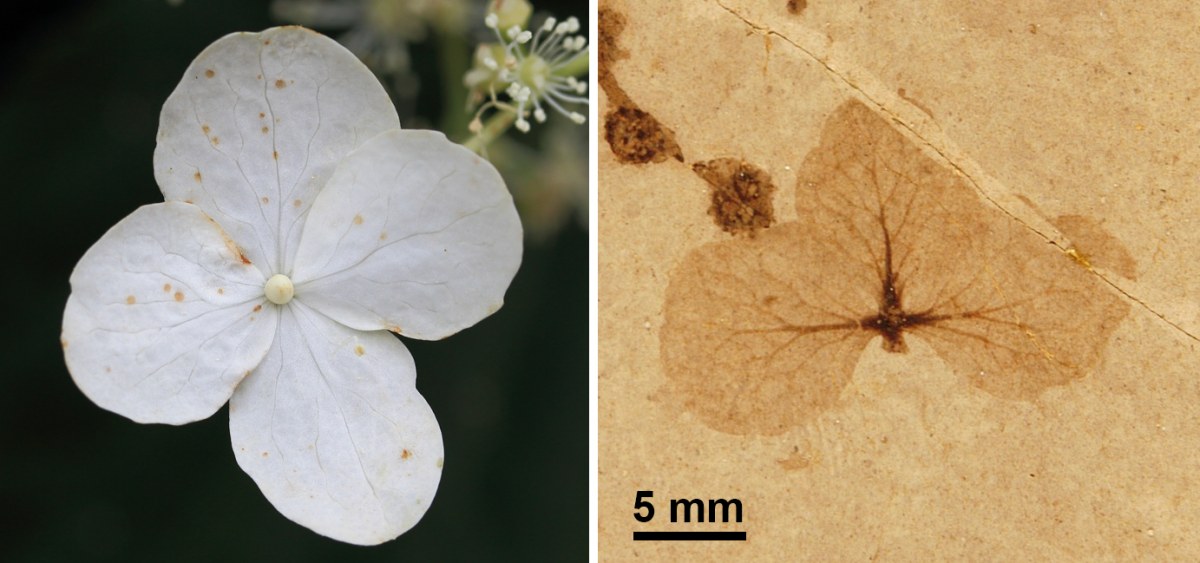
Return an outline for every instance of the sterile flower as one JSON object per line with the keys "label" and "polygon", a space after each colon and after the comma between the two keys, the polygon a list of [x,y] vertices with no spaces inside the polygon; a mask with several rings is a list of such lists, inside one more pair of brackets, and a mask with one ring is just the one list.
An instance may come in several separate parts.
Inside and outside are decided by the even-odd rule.
{"label": "sterile flower", "polygon": [[167,202],[143,206],[114,226],[84,255],[71,276],[72,291],[64,315],[62,343],[69,370],[80,389],[98,405],[139,422],[181,424],[209,417],[229,400],[231,438],[236,459],[280,513],[318,533],[351,543],[375,545],[410,529],[430,506],[440,478],[444,452],[438,422],[415,386],[415,364],[403,344],[385,330],[420,339],[441,339],[495,312],[521,260],[521,228],[510,196],[493,166],[436,132],[399,130],[397,115],[378,81],[349,51],[314,31],[293,27],[227,35],[200,53],[163,107],[154,160],[155,176]]}

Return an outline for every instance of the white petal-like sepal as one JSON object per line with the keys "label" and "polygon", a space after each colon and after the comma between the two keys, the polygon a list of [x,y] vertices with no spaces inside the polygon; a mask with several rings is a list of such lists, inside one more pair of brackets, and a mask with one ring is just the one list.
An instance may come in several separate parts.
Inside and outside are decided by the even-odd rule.
{"label": "white petal-like sepal", "polygon": [[209,417],[226,402],[243,377],[259,364],[274,338],[278,310],[263,299],[263,277],[256,267],[248,264],[222,230],[194,204],[169,202],[141,207],[112,228],[81,258],[70,279],[72,291],[64,314],[62,340],[67,366],[79,388],[99,406],[140,422],[181,424]]}
{"label": "white petal-like sepal", "polygon": [[264,275],[289,271],[306,212],[342,157],[377,133],[400,127],[395,111],[379,81],[353,54],[327,37],[300,27],[272,28],[260,33],[234,33],[214,42],[197,57],[163,107],[154,157],[155,178],[167,200],[194,202],[218,222]]}
{"label": "white petal-like sepal", "polygon": [[362,330],[386,329],[416,338],[439,339],[472,325],[500,308],[506,290],[519,265],[522,252],[522,230],[512,199],[495,167],[468,150],[447,140],[440,132],[408,130],[381,133],[345,158],[316,200],[303,233],[292,278],[295,285],[295,298],[348,326]]}
{"label": "white petal-like sepal", "polygon": [[282,308],[279,338],[260,366],[238,388],[230,402],[230,430],[234,452],[240,466],[253,478],[269,501],[286,517],[320,534],[354,544],[378,544],[404,533],[418,522],[432,502],[440,479],[443,456],[441,433],[433,413],[415,387],[415,366],[409,351],[392,335],[383,331],[365,332],[351,330],[296,301]]}

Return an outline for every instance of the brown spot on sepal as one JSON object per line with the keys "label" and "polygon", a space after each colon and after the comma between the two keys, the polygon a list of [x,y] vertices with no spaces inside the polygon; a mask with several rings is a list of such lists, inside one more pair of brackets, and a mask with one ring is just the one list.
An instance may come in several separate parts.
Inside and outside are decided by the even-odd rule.
{"label": "brown spot on sepal", "polygon": [[401,459],[406,459],[410,457],[412,455],[410,451],[406,449],[403,449],[401,455]]}
{"label": "brown spot on sepal", "polygon": [[635,107],[623,106],[609,111],[605,120],[605,138],[618,161],[630,164],[661,163],[671,157],[683,163],[684,157],[672,131],[661,124],[650,114]]}
{"label": "brown spot on sepal", "polygon": [[260,304],[254,307],[253,311],[256,312],[260,311],[262,309],[262,305]]}
{"label": "brown spot on sepal", "polygon": [[179,302],[183,301],[185,296],[182,292],[178,291],[174,293],[174,297],[175,301]]}
{"label": "brown spot on sepal", "polygon": [[1007,215],[988,204],[956,173],[931,159],[883,118],[856,100],[843,104],[827,121],[818,146],[806,157],[796,181],[798,221],[778,224],[754,237],[738,237],[705,245],[688,253],[671,275],[664,302],[660,349],[668,384],[666,396],[715,430],[737,434],[781,434],[836,404],[867,344],[878,345],[890,353],[907,353],[906,338],[918,338],[970,384],[1003,400],[1033,400],[1050,387],[1069,384],[1089,374],[1100,361],[1107,343],[1130,307],[1097,278]]}
{"label": "brown spot on sepal", "polygon": [[200,172],[196,172],[193,176],[195,181],[200,182],[202,181],[202,176]]}
{"label": "brown spot on sepal", "polygon": [[210,69],[205,71],[205,76],[208,78],[213,78],[215,74],[213,70]]}
{"label": "brown spot on sepal", "polygon": [[284,80],[280,79],[277,79],[274,84],[276,88],[281,89],[286,88],[287,84]]}
{"label": "brown spot on sepal", "polygon": [[771,182],[769,174],[755,166],[739,159],[721,158],[694,164],[691,169],[711,186],[709,213],[720,228],[733,235],[753,235],[761,229],[769,227],[774,221],[772,200],[777,187]]}
{"label": "brown spot on sepal", "polygon": [[[217,227],[222,236],[227,248],[234,254],[235,258],[239,260],[246,265],[251,265],[251,262],[244,256],[245,255],[212,218],[205,215],[205,217]],[[186,203],[192,203],[189,199]]]}
{"label": "brown spot on sepal", "polygon": [[804,11],[807,6],[807,0],[788,0],[786,4],[787,10],[790,14],[795,15],[800,15]]}
{"label": "brown spot on sepal", "polygon": [[136,303],[136,299],[134,295],[129,295],[125,300],[127,304],[132,305]]}

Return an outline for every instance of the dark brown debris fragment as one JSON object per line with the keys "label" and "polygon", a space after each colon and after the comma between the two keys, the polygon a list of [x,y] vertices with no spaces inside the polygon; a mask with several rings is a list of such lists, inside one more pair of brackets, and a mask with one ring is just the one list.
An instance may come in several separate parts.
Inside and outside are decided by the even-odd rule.
{"label": "dark brown debris fragment", "polygon": [[758,230],[769,227],[774,221],[772,198],[776,189],[767,173],[755,166],[739,159],[722,158],[694,164],[692,169],[712,187],[709,213],[720,228],[733,235],[747,234],[753,236]]}
{"label": "dark brown debris fragment", "polygon": [[788,0],[787,5],[787,9],[790,14],[795,15],[800,15],[807,6],[807,0]]}
{"label": "dark brown debris fragment", "polygon": [[682,162],[684,158],[671,130],[662,125],[652,115],[635,107],[622,106],[610,111],[606,116],[605,127],[605,137],[615,155],[620,162],[632,164],[659,163],[670,157]]}

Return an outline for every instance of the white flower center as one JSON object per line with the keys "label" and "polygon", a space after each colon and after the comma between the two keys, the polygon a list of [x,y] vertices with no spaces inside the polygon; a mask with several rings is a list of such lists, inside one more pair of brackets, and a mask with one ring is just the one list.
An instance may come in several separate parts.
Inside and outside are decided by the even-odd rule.
{"label": "white flower center", "polygon": [[546,93],[547,80],[552,70],[548,62],[541,57],[535,55],[526,58],[519,63],[518,70],[520,81],[529,86],[538,97],[544,97]]}
{"label": "white flower center", "polygon": [[265,287],[265,293],[267,298],[272,302],[280,305],[288,303],[292,299],[294,289],[292,281],[286,275],[280,274],[276,274],[267,281]]}

